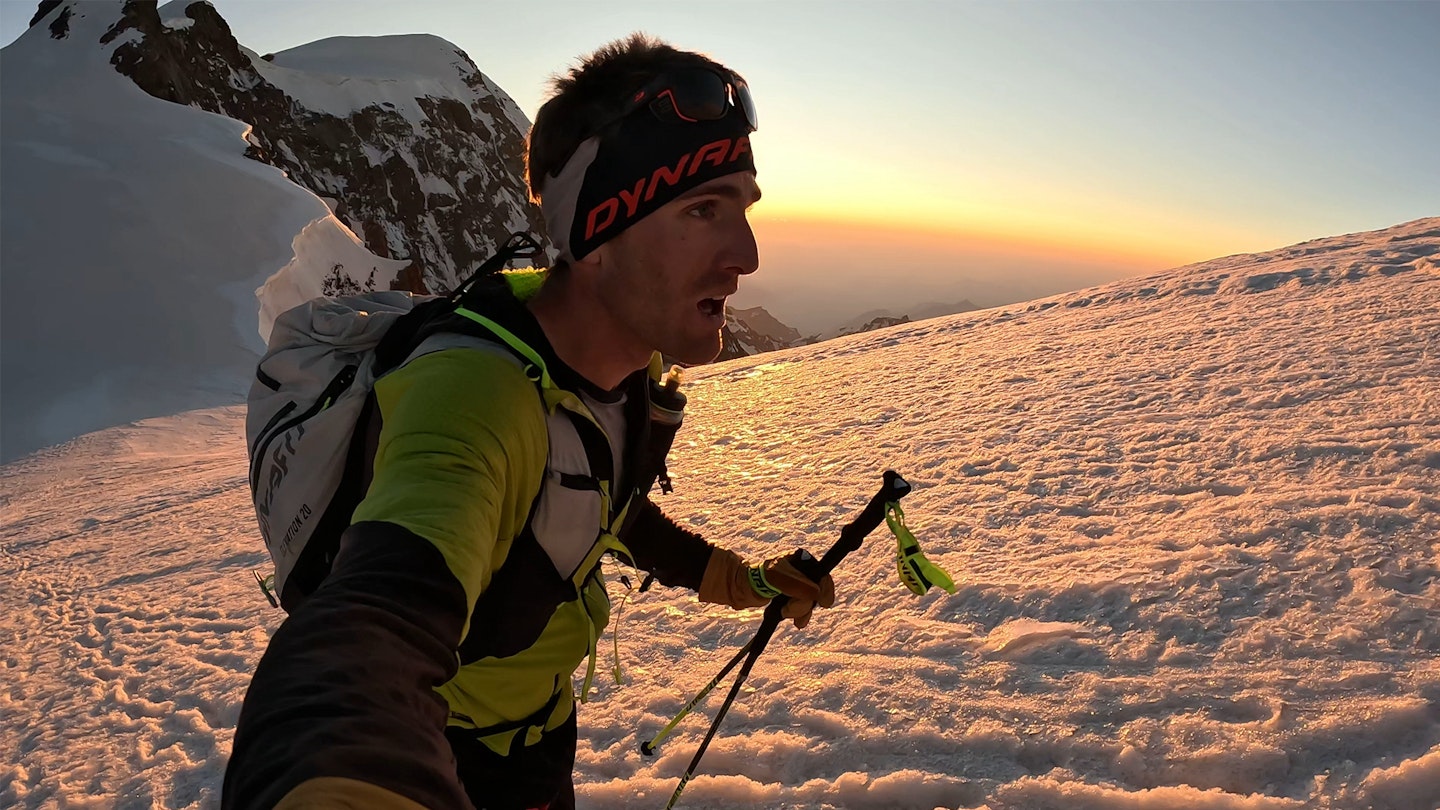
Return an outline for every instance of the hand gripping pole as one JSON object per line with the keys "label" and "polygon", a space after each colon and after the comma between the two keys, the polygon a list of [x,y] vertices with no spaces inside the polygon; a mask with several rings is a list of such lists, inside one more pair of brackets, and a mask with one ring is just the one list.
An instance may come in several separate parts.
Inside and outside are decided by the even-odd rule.
{"label": "hand gripping pole", "polygon": [[[703,756],[744,682],[783,618],[782,611],[789,598],[783,595],[772,600],[766,608],[761,624],[755,635],[722,670],[682,711],[656,738],[642,745],[642,753],[653,754],[655,744],[716,685],[743,655],[744,660],[736,679],[674,792],[665,806],[667,810],[674,807],[688,782],[694,775]],[[884,472],[884,483],[857,517],[841,530],[840,537],[820,560],[806,559],[796,561],[800,570],[816,582],[832,571],[847,555],[860,547],[865,537],[884,520],[887,504],[896,502],[911,491],[911,486],[894,470]]]}

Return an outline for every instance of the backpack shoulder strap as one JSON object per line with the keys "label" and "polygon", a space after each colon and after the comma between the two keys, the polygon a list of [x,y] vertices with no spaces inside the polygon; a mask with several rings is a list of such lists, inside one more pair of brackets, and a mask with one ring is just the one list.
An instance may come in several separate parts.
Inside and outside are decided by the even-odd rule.
{"label": "backpack shoulder strap", "polygon": [[417,305],[390,328],[376,349],[375,374],[376,378],[402,364],[419,345],[432,334],[444,331],[470,331],[464,327],[457,329],[451,318],[459,309],[494,297],[502,289],[508,294],[508,288],[500,274],[501,269],[515,259],[527,258],[532,259],[544,252],[537,240],[522,232],[515,232],[494,254],[477,268],[475,272],[450,294]]}

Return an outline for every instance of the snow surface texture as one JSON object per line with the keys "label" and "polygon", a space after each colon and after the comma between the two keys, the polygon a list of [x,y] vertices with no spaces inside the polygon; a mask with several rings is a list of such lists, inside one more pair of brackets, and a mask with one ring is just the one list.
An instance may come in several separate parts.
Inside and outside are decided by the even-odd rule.
{"label": "snow surface texture", "polygon": [[[1238,256],[1034,303],[947,317],[718,365],[693,374],[690,413],[672,460],[678,491],[661,502],[675,518],[756,559],[802,545],[821,552],[894,467],[916,486],[906,503],[908,521],[931,558],[954,574],[960,592],[914,597],[899,584],[883,528],[837,570],[839,601],[802,632],[785,625],[760,661],[681,802],[681,807],[952,808],[1106,810],[1434,810],[1440,795],[1440,218],[1248,256]],[[263,601],[249,573],[266,565],[247,496],[240,408],[194,412],[103,431],[7,465],[1,470],[4,669],[0,698],[0,806],[213,807],[248,675],[282,616]],[[724,686],[647,760],[637,751],[752,633],[759,614],[698,605],[689,593],[659,588],[628,599],[618,618],[625,686],[600,678],[582,717],[577,787],[582,808],[662,807],[693,752]]]}

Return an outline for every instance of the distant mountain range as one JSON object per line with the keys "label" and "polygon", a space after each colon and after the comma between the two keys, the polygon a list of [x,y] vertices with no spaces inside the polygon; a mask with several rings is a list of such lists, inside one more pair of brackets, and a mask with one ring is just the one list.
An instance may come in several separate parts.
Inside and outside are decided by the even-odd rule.
{"label": "distant mountain range", "polygon": [[897,314],[890,310],[878,309],[865,312],[849,320],[832,330],[809,336],[802,336],[799,331],[783,323],[761,306],[745,309],[727,308],[724,347],[718,359],[725,360],[754,354],[816,343],[821,341],[922,320],[982,309],[966,299],[956,303],[919,303],[909,313]]}
{"label": "distant mountain range", "polygon": [[954,303],[922,302],[905,312],[899,313],[886,309],[869,310],[854,317],[830,332],[824,332],[817,336],[815,340],[821,340],[869,331],[894,325],[983,309],[967,299]]}

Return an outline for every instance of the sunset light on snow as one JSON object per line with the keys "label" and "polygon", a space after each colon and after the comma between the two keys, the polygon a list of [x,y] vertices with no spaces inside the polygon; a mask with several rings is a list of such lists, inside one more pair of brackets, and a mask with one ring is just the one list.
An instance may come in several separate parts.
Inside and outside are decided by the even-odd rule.
{"label": "sunset light on snow", "polygon": [[[839,600],[803,630],[782,626],[679,805],[690,810],[933,810],[1428,810],[1439,803],[1440,575],[1432,541],[1440,529],[1439,331],[1440,217],[1121,282],[1016,306],[935,319],[700,369],[687,380],[692,412],[672,454],[676,490],[661,503],[688,527],[762,557],[780,544],[825,549],[891,466],[915,485],[904,510],[927,555],[955,577],[957,594],[912,595],[896,579],[895,542],[882,526],[836,572]],[[251,668],[284,614],[265,603],[248,570],[265,566],[243,478],[242,407],[193,411],[113,428],[4,466],[0,479],[10,500],[1,528],[11,586],[0,593],[12,680],[1,704],[0,747],[25,745],[6,796],[25,809],[143,795],[141,806],[213,808]],[[591,701],[581,709],[576,791],[585,810],[661,809],[722,697],[715,693],[648,758],[638,751],[752,634],[759,612],[699,605],[685,588],[629,593],[618,578],[636,571],[608,565],[612,599],[629,594],[606,635]],[[616,655],[626,682],[607,676]]]}
{"label": "sunset light on snow", "polygon": [[[319,806],[619,810],[1440,810],[1440,2],[561,2],[557,0],[0,0],[0,674],[0,807],[231,810]],[[544,115],[530,167],[564,163],[534,195],[527,182],[526,141],[552,74],[636,29],[711,55],[745,76],[758,106],[758,131],[735,76],[636,38],[612,51],[562,99],[612,121]],[[808,625],[780,621],[781,610],[815,603]],[[547,151],[562,124],[586,139]]]}

